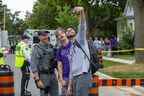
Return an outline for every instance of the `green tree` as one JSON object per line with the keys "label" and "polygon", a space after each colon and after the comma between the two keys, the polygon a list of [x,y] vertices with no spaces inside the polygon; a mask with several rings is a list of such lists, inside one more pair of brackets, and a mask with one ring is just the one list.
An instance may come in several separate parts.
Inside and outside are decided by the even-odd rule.
{"label": "green tree", "polygon": [[126,2],[126,0],[65,0],[67,4],[71,4],[72,7],[77,5],[84,6],[85,9],[87,14],[87,17],[89,32],[91,36],[97,35],[100,36],[110,36],[112,34],[116,34],[114,35],[118,34],[116,32],[116,23],[115,18],[119,17],[120,16],[121,16],[125,6]]}
{"label": "green tree", "polygon": [[40,29],[46,28],[46,29],[50,28],[51,29],[55,29],[60,26],[63,27],[67,27],[68,25],[72,25],[76,26],[77,25],[77,21],[74,16],[72,16],[71,6],[67,5],[64,0],[58,1],[60,0],[38,0],[35,4],[33,8],[33,14],[29,17],[31,18],[27,18],[26,22],[29,26],[29,28]]}
{"label": "green tree", "polygon": [[[13,29],[12,24],[11,18],[10,17],[10,13],[11,15],[9,8],[8,10],[7,6],[2,4],[2,0],[0,0],[0,26],[2,30],[4,26],[4,17],[5,19],[5,22],[6,30],[11,31]],[[5,17],[4,16],[4,10],[5,12]]]}
{"label": "green tree", "polygon": [[72,26],[77,27],[78,23],[78,22],[75,16],[74,17],[69,6],[67,5],[63,6],[65,7],[58,6],[57,8],[58,14],[55,19],[56,19],[56,20],[58,24],[58,26],[65,27]]}
{"label": "green tree", "polygon": [[127,0],[38,0],[35,4],[33,8],[33,12],[30,18],[26,20],[26,21],[29,26],[29,28],[47,28],[54,29],[60,26],[68,26],[69,24],[72,25],[76,25],[76,24],[73,18],[75,17],[71,16],[72,8],[75,6],[83,6],[85,9],[87,16],[88,26],[89,32],[91,36],[97,35],[104,36],[109,36],[112,34],[116,34],[116,23],[115,18],[119,17],[122,13],[125,5],[125,1]]}
{"label": "green tree", "polygon": [[5,24],[6,28],[5,28],[9,33],[10,34],[14,35],[15,34],[21,34],[27,27],[27,26],[24,20],[20,19],[19,16],[20,11],[16,11],[15,13],[11,13],[11,12],[7,7],[7,5],[3,5],[2,0],[0,0],[0,28],[4,29],[3,28],[4,20],[4,6],[5,8]]}
{"label": "green tree", "polygon": [[10,33],[15,34],[20,34],[24,32],[24,30],[28,28],[28,27],[24,20],[19,18],[20,11],[17,11],[10,15],[11,17],[11,19],[13,28],[14,29],[10,31],[13,31]]}
{"label": "green tree", "polygon": [[33,8],[33,13],[30,19],[29,20],[30,28],[56,28],[57,26],[55,18],[57,14],[57,2],[55,2],[59,0],[38,0],[35,4]]}

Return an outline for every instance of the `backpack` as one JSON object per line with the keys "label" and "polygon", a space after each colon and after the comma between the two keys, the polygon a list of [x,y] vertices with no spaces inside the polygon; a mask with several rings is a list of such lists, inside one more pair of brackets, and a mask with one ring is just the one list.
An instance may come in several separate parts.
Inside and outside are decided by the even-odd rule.
{"label": "backpack", "polygon": [[90,66],[89,71],[92,75],[101,68],[103,68],[103,65],[101,64],[99,64],[99,60],[96,53],[97,53],[97,50],[96,50],[91,42],[88,42],[88,45],[90,53],[90,59],[87,54],[81,46],[77,40],[75,40],[74,45],[75,45],[79,48],[80,48],[87,58],[90,63]]}
{"label": "backpack", "polygon": [[88,46],[90,54],[90,60],[95,63],[99,63],[98,52],[98,50],[94,47],[93,42],[89,41],[88,42]]}

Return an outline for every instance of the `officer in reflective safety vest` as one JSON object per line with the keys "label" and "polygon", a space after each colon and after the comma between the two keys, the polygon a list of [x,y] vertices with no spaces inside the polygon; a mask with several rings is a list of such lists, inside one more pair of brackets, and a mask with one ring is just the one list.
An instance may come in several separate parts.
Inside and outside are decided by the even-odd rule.
{"label": "officer in reflective safety vest", "polygon": [[5,64],[4,59],[4,53],[3,55],[4,48],[0,48],[0,65]]}
{"label": "officer in reflective safety vest", "polygon": [[15,64],[16,68],[22,69],[21,70],[22,74],[21,85],[21,96],[31,96],[31,92],[27,90],[28,85],[30,77],[30,72],[29,68],[30,64],[31,60],[30,62],[31,58],[30,60],[31,54],[31,48],[30,48],[28,43],[29,39],[29,37],[25,35],[23,35],[22,37],[21,35],[21,40],[16,46],[16,60]]}

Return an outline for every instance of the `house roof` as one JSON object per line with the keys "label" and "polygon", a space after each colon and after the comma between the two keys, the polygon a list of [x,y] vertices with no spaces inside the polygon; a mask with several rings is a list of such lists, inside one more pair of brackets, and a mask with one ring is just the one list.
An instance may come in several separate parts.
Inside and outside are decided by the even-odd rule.
{"label": "house roof", "polygon": [[128,0],[127,1],[124,11],[123,15],[131,18],[132,17],[134,17],[134,10],[132,5],[130,1]]}

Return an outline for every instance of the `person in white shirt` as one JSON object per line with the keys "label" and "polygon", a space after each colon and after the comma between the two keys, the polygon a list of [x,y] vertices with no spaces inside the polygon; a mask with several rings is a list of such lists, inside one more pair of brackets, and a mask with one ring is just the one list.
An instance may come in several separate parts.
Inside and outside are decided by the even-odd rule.
{"label": "person in white shirt", "polygon": [[[74,10],[74,12],[78,14],[79,22],[78,32],[76,35],[76,31],[71,27],[67,28],[67,32],[66,33],[68,37],[73,43],[72,47],[71,47],[69,60],[70,64],[70,69],[71,67],[70,73],[70,77],[73,82],[74,83],[72,83],[74,87],[73,90],[73,95],[76,96],[88,96],[88,91],[90,83],[90,80],[91,76],[89,72],[89,68],[90,64],[87,57],[88,56],[90,59],[89,47],[88,49],[88,44],[86,36],[87,28],[85,15],[84,8],[82,7],[75,7]],[[81,46],[84,50],[87,55],[87,56],[85,55],[81,48],[78,47]],[[76,44],[77,42],[78,44],[78,45]]]}

